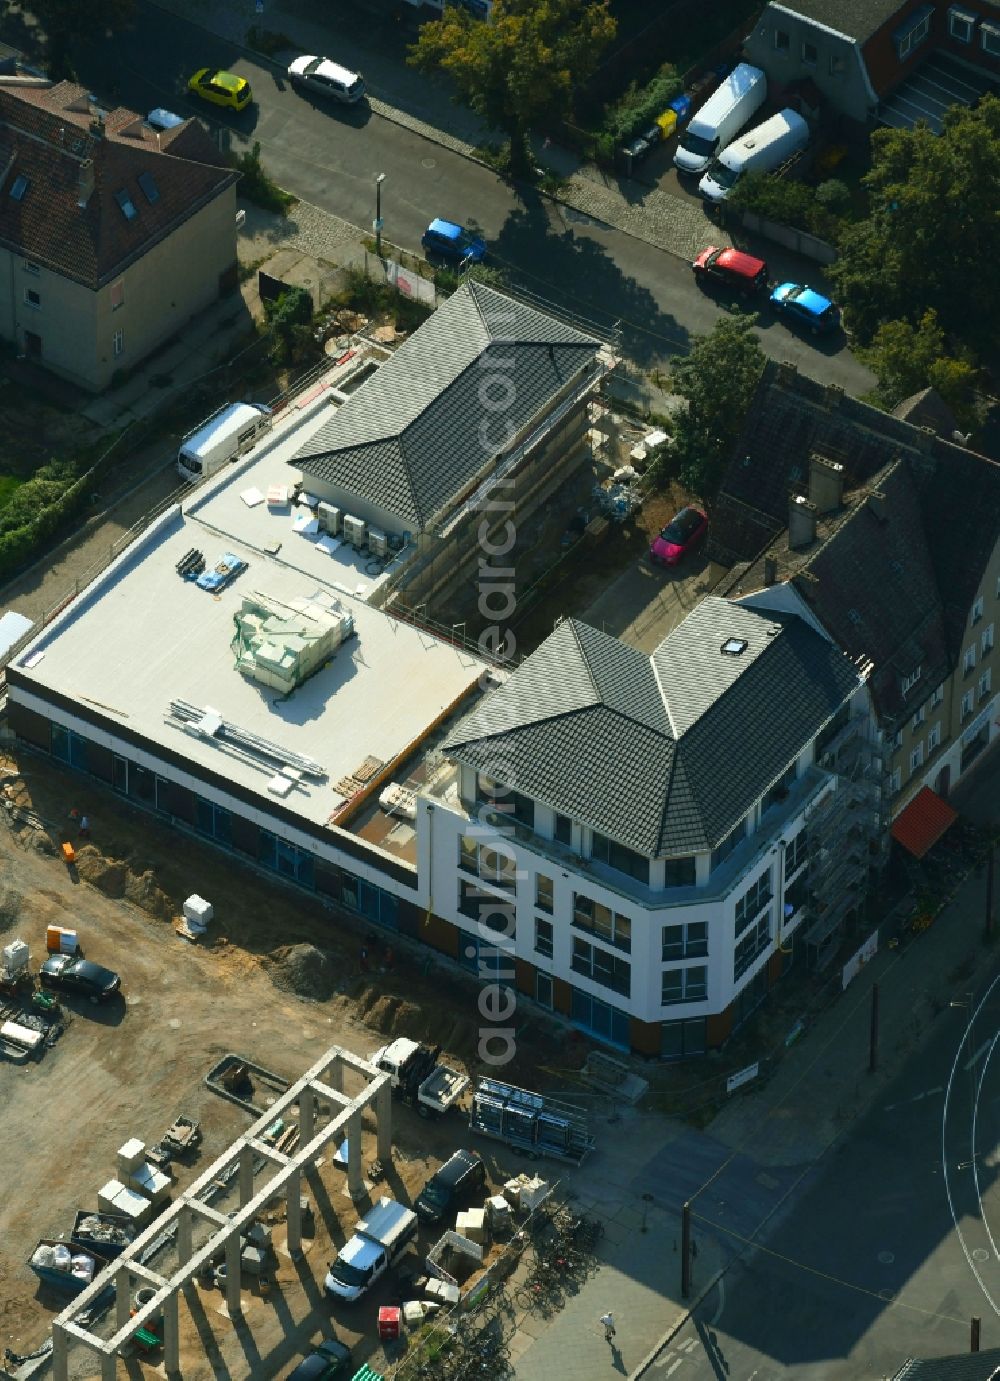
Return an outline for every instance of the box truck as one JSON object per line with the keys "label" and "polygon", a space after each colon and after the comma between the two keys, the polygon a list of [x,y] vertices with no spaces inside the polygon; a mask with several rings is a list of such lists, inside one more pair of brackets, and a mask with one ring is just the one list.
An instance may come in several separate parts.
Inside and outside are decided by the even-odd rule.
{"label": "box truck", "polygon": [[701,174],[720,150],[733,140],[764,102],[767,92],[766,76],[763,71],[742,62],[728,75],[680,133],[673,161],[679,172],[686,174]]}
{"label": "box truck", "polygon": [[810,135],[809,126],[802,116],[790,109],[784,109],[726,147],[712,163],[699,183],[699,194],[708,201],[717,204],[726,200],[735,184],[748,172],[773,172],[795,153],[807,146]]}
{"label": "box truck", "polygon": [[177,463],[178,471],[185,480],[196,481],[209,477],[230,461],[252,449],[260,435],[267,431],[272,421],[271,411],[266,405],[239,403],[224,406],[184,438],[178,452]]}

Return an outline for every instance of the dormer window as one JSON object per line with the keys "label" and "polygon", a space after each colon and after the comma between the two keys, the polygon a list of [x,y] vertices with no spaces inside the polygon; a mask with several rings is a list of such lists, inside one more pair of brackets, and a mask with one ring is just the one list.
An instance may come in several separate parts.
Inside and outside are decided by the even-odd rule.
{"label": "dormer window", "polygon": [[904,696],[908,694],[920,679],[922,672],[922,666],[918,665],[909,675],[902,678],[902,682],[901,689]]}

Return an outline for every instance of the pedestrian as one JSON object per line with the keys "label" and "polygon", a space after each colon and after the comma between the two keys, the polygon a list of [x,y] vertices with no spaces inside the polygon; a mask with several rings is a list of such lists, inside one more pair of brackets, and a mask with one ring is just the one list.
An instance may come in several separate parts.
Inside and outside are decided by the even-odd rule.
{"label": "pedestrian", "polygon": [[360,952],[360,968],[362,973],[366,973],[369,971],[368,956],[368,949],[366,945],[362,945]]}
{"label": "pedestrian", "polygon": [[599,1322],[604,1326],[605,1332],[605,1340],[610,1344],[616,1335],[616,1332],[613,1314],[609,1311],[600,1317]]}
{"label": "pedestrian", "polygon": [[90,837],[90,829],[88,816],[84,815],[80,817],[79,828],[79,836],[86,839]]}

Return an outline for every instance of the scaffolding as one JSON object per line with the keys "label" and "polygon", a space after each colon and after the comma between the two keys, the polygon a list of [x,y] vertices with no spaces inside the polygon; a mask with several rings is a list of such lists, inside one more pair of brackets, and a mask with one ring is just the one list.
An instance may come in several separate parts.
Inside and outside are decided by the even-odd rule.
{"label": "scaffolding", "polygon": [[834,789],[825,794],[807,817],[807,923],[804,932],[808,968],[818,972],[829,966],[838,950],[849,920],[857,920],[870,889],[886,864],[888,849],[887,793],[881,735],[868,714],[854,714],[825,746],[817,764],[834,778]]}

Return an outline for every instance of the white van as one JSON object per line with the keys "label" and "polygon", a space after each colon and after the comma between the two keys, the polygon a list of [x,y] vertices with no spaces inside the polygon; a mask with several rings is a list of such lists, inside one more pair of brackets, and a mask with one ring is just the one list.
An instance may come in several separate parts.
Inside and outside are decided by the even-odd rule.
{"label": "white van", "polygon": [[224,406],[184,438],[178,451],[177,468],[183,478],[192,481],[203,479],[217,472],[223,465],[250,450],[260,435],[270,427],[272,419],[271,410],[265,405],[239,403]]}
{"label": "white van", "polygon": [[418,1220],[414,1211],[388,1197],[382,1197],[375,1203],[366,1216],[357,1223],[354,1233],[330,1265],[324,1284],[326,1295],[351,1302],[357,1299],[400,1258],[417,1234]]}
{"label": "white van", "polygon": [[710,166],[699,183],[699,194],[708,201],[718,203],[725,201],[741,176],[747,172],[771,172],[778,168],[793,154],[808,144],[810,135],[809,126],[802,116],[789,108],[773,116],[726,147]]}
{"label": "white van", "polygon": [[713,157],[737,135],[764,102],[767,92],[767,81],[764,71],[742,62],[732,71],[681,131],[673,161],[679,172],[687,174],[699,174],[707,168]]}

